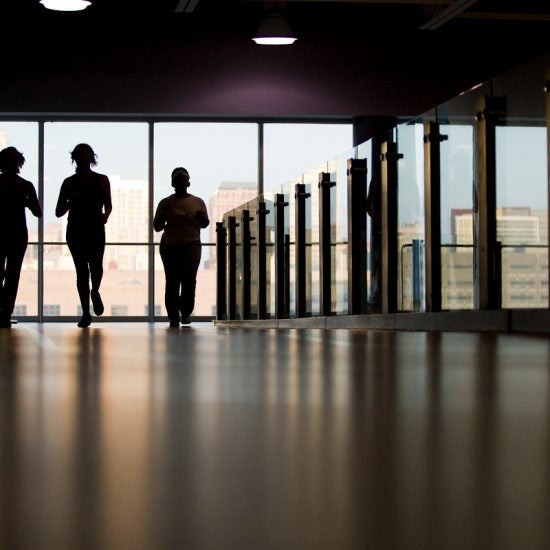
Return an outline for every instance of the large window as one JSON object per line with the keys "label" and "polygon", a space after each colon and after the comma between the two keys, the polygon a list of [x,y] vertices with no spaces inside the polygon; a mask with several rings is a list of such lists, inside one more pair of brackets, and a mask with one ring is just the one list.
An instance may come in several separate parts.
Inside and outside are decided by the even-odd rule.
{"label": "large window", "polygon": [[[38,243],[38,220],[27,210],[27,223],[29,234],[29,243],[23,263],[19,285],[18,298],[14,314],[20,316],[36,316],[38,312],[38,246],[34,243]],[[12,145],[25,156],[25,163],[20,174],[24,179],[32,182],[38,193],[38,124],[34,122],[8,122],[0,121],[0,150]]]}
{"label": "large window", "polygon": [[44,267],[44,304],[59,304],[59,309],[44,309],[44,315],[78,316],[80,305],[76,288],[74,265],[68,247],[64,245],[67,216],[56,218],[55,209],[61,185],[64,179],[74,173],[75,168],[69,154],[78,143],[89,143],[99,158],[95,171],[108,175],[111,185],[113,210],[106,227],[106,238],[108,245],[105,250],[102,294],[105,306],[105,316],[133,315],[142,316],[148,301],[148,177],[148,127],[146,123],[78,123],[55,122],[45,124],[44,131],[45,154],[44,187],[44,239],[46,243]]}
{"label": "large window", "polygon": [[[78,143],[89,143],[99,157],[96,171],[107,175],[111,183],[113,211],[106,228],[107,245],[105,252],[102,291],[106,317],[150,318],[164,316],[164,274],[158,251],[159,234],[151,234],[151,215],[160,200],[172,193],[171,172],[177,165],[187,168],[191,177],[190,192],[205,200],[212,225],[201,234],[204,247],[197,281],[196,316],[215,316],[216,285],[215,226],[224,213],[255,198],[258,193],[258,167],[261,154],[264,162],[264,180],[280,185],[351,146],[352,128],[350,124],[264,124],[264,148],[259,148],[259,127],[258,123],[124,122],[57,122],[0,122],[0,149],[12,145],[22,151],[27,161],[20,175],[32,182],[43,199],[44,216],[40,222],[28,213],[29,239],[14,316],[35,318],[75,318],[81,315],[73,261],[65,241],[67,216],[56,218],[55,209],[62,181],[74,173],[75,169],[69,154]],[[44,160],[43,174],[39,172],[40,152]],[[39,150],[39,135],[43,135],[43,151]],[[149,165],[152,144],[153,166]]]}
{"label": "large window", "polygon": [[441,143],[441,236],[442,304],[443,309],[473,309],[474,282],[473,213],[473,196],[472,191],[473,177],[473,126],[469,124],[451,124],[441,125],[441,133],[448,138]]}
{"label": "large window", "polygon": [[268,189],[286,182],[330,159],[352,146],[352,126],[348,124],[292,124],[274,123],[264,125],[264,188]]}
{"label": "large window", "polygon": [[548,221],[547,198],[547,132],[545,127],[512,126],[497,128],[496,134],[497,158],[497,239],[502,245],[502,308],[537,308],[547,307],[548,301]]}
{"label": "large window", "polygon": [[[155,209],[161,199],[173,193],[171,185],[171,171],[181,165],[189,171],[191,184],[189,192],[203,199],[207,207],[210,219],[210,226],[202,232],[203,251],[197,279],[196,301],[194,315],[215,316],[216,286],[216,261],[214,245],[216,241],[216,222],[221,220],[224,213],[244,203],[257,195],[258,156],[258,128],[256,124],[236,123],[161,123],[155,125],[155,168],[154,203]],[[160,257],[155,254],[155,304],[164,304],[164,274]],[[155,242],[160,241],[160,234],[155,234]]]}
{"label": "large window", "polygon": [[399,151],[403,156],[398,165],[398,302],[399,309],[405,311],[419,311],[425,309],[424,280],[424,183],[423,128],[421,123],[401,125],[398,128],[398,137]]}

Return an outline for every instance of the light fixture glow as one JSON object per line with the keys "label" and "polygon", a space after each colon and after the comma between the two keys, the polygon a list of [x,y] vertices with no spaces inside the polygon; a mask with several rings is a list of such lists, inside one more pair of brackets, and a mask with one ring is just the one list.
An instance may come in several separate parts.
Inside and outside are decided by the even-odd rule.
{"label": "light fixture glow", "polygon": [[84,10],[91,2],[87,0],[40,0],[41,4],[48,9],[58,11],[77,11]]}
{"label": "light fixture glow", "polygon": [[289,45],[294,43],[298,39],[287,37],[257,37],[252,39],[256,44],[263,45]]}
{"label": "light fixture glow", "polygon": [[292,32],[287,22],[279,12],[272,12],[263,20],[255,36],[252,40],[256,43],[262,45],[286,45],[293,44],[297,39]]}

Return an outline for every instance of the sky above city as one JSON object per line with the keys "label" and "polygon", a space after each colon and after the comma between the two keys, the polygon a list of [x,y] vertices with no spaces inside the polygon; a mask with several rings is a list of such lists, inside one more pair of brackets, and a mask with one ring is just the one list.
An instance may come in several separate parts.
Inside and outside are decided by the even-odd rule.
{"label": "sky above city", "polygon": [[[191,192],[207,200],[223,181],[258,182],[258,140],[257,125],[252,123],[160,123],[155,125],[154,204],[171,192],[170,173],[175,166],[185,166],[191,174]],[[55,222],[54,210],[61,182],[75,171],[69,153],[78,142],[90,143],[98,156],[97,171],[126,180],[140,180],[146,186],[149,164],[148,127],[146,123],[57,122],[45,124],[45,222]],[[264,128],[264,183],[266,191],[282,184],[340,154],[352,154],[352,131],[350,125],[332,125],[266,124]],[[535,209],[547,209],[547,140],[545,127],[497,127],[497,206],[526,206]],[[473,156],[473,127],[466,125],[442,126],[442,132],[450,137],[442,145],[442,234],[449,234],[451,208],[472,208]],[[400,152],[404,155],[399,165],[399,223],[420,223],[423,217],[423,130],[421,124],[400,126],[398,134]],[[38,124],[30,122],[0,122],[0,134],[7,136],[6,145],[14,145],[25,154],[26,162],[21,175],[36,184],[38,177]]]}
{"label": "sky above city", "polygon": [[[191,177],[190,192],[208,200],[222,182],[258,182],[258,126],[252,123],[157,123],[155,127],[154,203],[172,192],[170,174],[175,166],[187,167]],[[145,186],[149,176],[148,124],[144,123],[55,122],[45,124],[45,222],[56,221],[53,214],[62,180],[75,172],[70,159],[70,152],[78,142],[90,143],[98,156],[97,172],[119,176],[121,180],[141,180]],[[281,125],[271,124],[264,127],[264,177],[266,189],[280,185],[304,171],[352,147],[352,125]],[[38,177],[38,125],[34,123],[7,122],[0,124],[0,131],[7,135],[7,145],[13,145],[24,153],[27,161],[20,175],[36,184]]]}

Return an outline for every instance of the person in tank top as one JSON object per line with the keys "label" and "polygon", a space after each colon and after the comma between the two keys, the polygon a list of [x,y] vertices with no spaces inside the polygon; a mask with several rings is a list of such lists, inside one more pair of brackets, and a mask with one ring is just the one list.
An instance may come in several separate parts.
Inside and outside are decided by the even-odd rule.
{"label": "person in tank top", "polygon": [[56,216],[60,217],[68,212],[66,238],[75,266],[77,281],[77,287],[83,315],[77,325],[82,328],[88,327],[92,321],[90,310],[90,297],[92,302],[94,313],[99,316],[104,313],[104,305],[99,291],[103,275],[103,259],[105,247],[105,226],[112,210],[110,183],[108,177],[91,170],[97,163],[97,156],[90,145],[83,143],[76,146],[71,153],[71,159],[76,165],[75,174],[65,179],[62,184],[56,208]]}

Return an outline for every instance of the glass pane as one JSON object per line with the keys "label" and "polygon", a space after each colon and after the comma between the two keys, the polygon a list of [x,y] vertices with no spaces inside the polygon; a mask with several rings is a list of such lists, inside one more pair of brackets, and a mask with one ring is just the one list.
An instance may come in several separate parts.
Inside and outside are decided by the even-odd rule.
{"label": "glass pane", "polygon": [[75,167],[70,158],[70,153],[78,143],[89,143],[98,157],[98,164],[94,171],[108,175],[111,185],[113,211],[106,226],[106,242],[147,242],[149,225],[148,216],[148,125],[143,123],[136,123],[54,122],[45,124],[45,229],[47,233],[62,231],[64,241],[67,215],[59,219],[55,217],[55,208],[63,180],[75,173]]}
{"label": "glass pane", "polygon": [[[115,316],[144,316],[148,303],[148,248],[145,244],[140,246],[128,245],[106,245],[104,260],[104,272],[101,287],[101,294],[105,309],[104,317]],[[44,316],[80,316],[82,312],[76,286],[76,275],[71,255],[66,245],[49,245],[45,253],[44,280]]]}
{"label": "glass pane", "polygon": [[[67,223],[67,214],[58,220],[55,215],[55,208],[63,180],[75,172],[75,167],[70,158],[70,153],[78,143],[89,143],[98,157],[98,166],[92,168],[97,172],[107,175],[111,184],[113,210],[106,226],[106,243],[126,242],[131,243],[146,243],[148,239],[148,125],[143,123],[54,122],[45,124],[45,242],[54,244],[45,245],[44,302],[44,316],[81,316],[81,308],[76,289],[74,265],[67,246],[54,243],[64,243]],[[146,246],[137,247],[112,246],[107,245],[105,251],[103,266],[104,274],[101,291],[105,308],[104,316],[143,316],[148,303],[148,255]]]}
{"label": "glass pane", "polygon": [[279,187],[268,191],[264,193],[263,198],[265,202],[265,207],[268,212],[266,216],[266,318],[274,318],[276,313],[275,288],[276,290],[275,259],[275,195],[283,190]]}
{"label": "glass pane", "polygon": [[332,265],[332,311],[337,314],[348,314],[348,200],[347,165],[348,159],[354,158],[354,149],[349,149],[328,162],[328,170],[332,175],[331,179],[335,182],[333,197],[331,221],[332,255],[331,261]]}
{"label": "glass pane", "polygon": [[487,82],[476,86],[448,102],[437,107],[436,116],[441,125],[440,129],[441,133],[448,136],[448,140],[441,143],[441,234],[442,292],[442,309],[470,309],[474,307],[474,291],[475,273],[474,268],[475,246],[473,231],[474,136],[473,122],[478,109],[479,98],[491,94],[491,83]]}
{"label": "glass pane", "polygon": [[251,286],[250,299],[250,318],[257,318],[258,312],[258,275],[259,271],[258,254],[258,241],[257,237],[258,233],[258,221],[260,217],[257,213],[259,209],[259,198],[254,199],[256,200],[249,201],[248,206],[251,218],[250,224],[251,244],[250,256],[251,260],[250,271]]}
{"label": "glass pane", "polygon": [[26,251],[21,271],[20,279],[13,316],[15,319],[27,316],[38,316],[37,300],[38,278],[38,245],[29,244]]}
{"label": "glass pane", "polygon": [[[195,307],[192,316],[205,316],[210,317],[216,315],[215,307],[216,301],[216,270],[208,267],[208,261],[209,253],[215,247],[203,242],[201,260],[197,274],[197,279],[195,303]],[[155,245],[154,268],[154,316],[157,318],[167,319],[167,315],[164,298],[165,284],[165,278],[163,266],[159,251],[158,245]],[[148,315],[148,310],[144,314]]]}
{"label": "glass pane", "polygon": [[319,203],[319,174],[327,170],[326,164],[323,164],[304,173],[303,177],[303,181],[306,186],[306,193],[310,193],[310,197],[306,202],[306,263],[307,267],[306,286],[306,310],[312,316],[316,316],[320,315],[320,246]]}
{"label": "glass pane", "polygon": [[[0,121],[0,150],[12,145],[25,156],[25,162],[20,173],[21,177],[33,183],[38,194],[38,123],[34,122],[12,122]],[[37,235],[38,221],[27,209],[26,213],[28,232],[29,230],[29,241],[37,241]]]}
{"label": "glass pane", "polygon": [[473,309],[473,303],[473,189],[473,126],[462,124],[448,124],[440,126],[440,132],[449,138],[441,143],[441,241],[442,287],[442,309]]}
{"label": "glass pane", "polygon": [[[38,281],[38,248],[32,244],[38,242],[38,220],[27,208],[26,215],[29,239],[29,243],[22,267],[17,296],[13,317],[18,318],[37,315]],[[12,145],[25,156],[25,162],[20,173],[21,177],[31,182],[38,193],[38,124],[34,122],[12,122],[0,121],[0,150]]]}
{"label": "glass pane", "polygon": [[246,208],[246,203],[234,209],[233,214],[235,218],[237,226],[235,231],[236,237],[236,311],[235,309],[236,319],[243,319],[243,271],[242,238],[242,226],[241,221],[242,211]]}
{"label": "glass pane", "polygon": [[303,183],[301,176],[283,184],[283,192],[285,196],[285,201],[288,205],[285,209],[285,235],[287,235],[285,250],[286,257],[288,262],[287,273],[289,278],[288,282],[289,302],[289,317],[296,317],[296,229],[295,220],[296,212],[295,185]]}
{"label": "glass pane", "polygon": [[545,127],[514,126],[512,127],[498,127],[496,133],[497,159],[497,239],[502,245],[502,308],[548,307],[548,253],[547,170],[547,132]]}
{"label": "glass pane", "polygon": [[[203,199],[208,209],[210,225],[201,232],[202,243],[216,243],[216,222],[220,222],[224,213],[253,199],[257,194],[257,174],[258,132],[256,124],[248,123],[156,123],[155,128],[155,138],[154,203],[155,209],[161,199],[172,194],[171,173],[175,167],[182,166],[189,170],[191,184],[189,192]],[[212,315],[215,308],[216,284],[216,247],[207,247],[203,249],[201,270],[205,272],[199,279],[202,283],[212,285],[204,290],[204,294],[212,298],[211,304],[196,307],[194,315]],[[155,233],[155,241],[160,242],[161,233]]]}
{"label": "glass pane", "polygon": [[398,138],[399,152],[404,156],[398,163],[398,309],[405,311],[420,311],[425,309],[424,276],[424,163],[423,136],[423,125],[418,123],[398,126]]}
{"label": "glass pane", "polygon": [[317,165],[352,147],[352,124],[273,124],[264,124],[264,188],[268,189],[299,176],[304,170]]}

